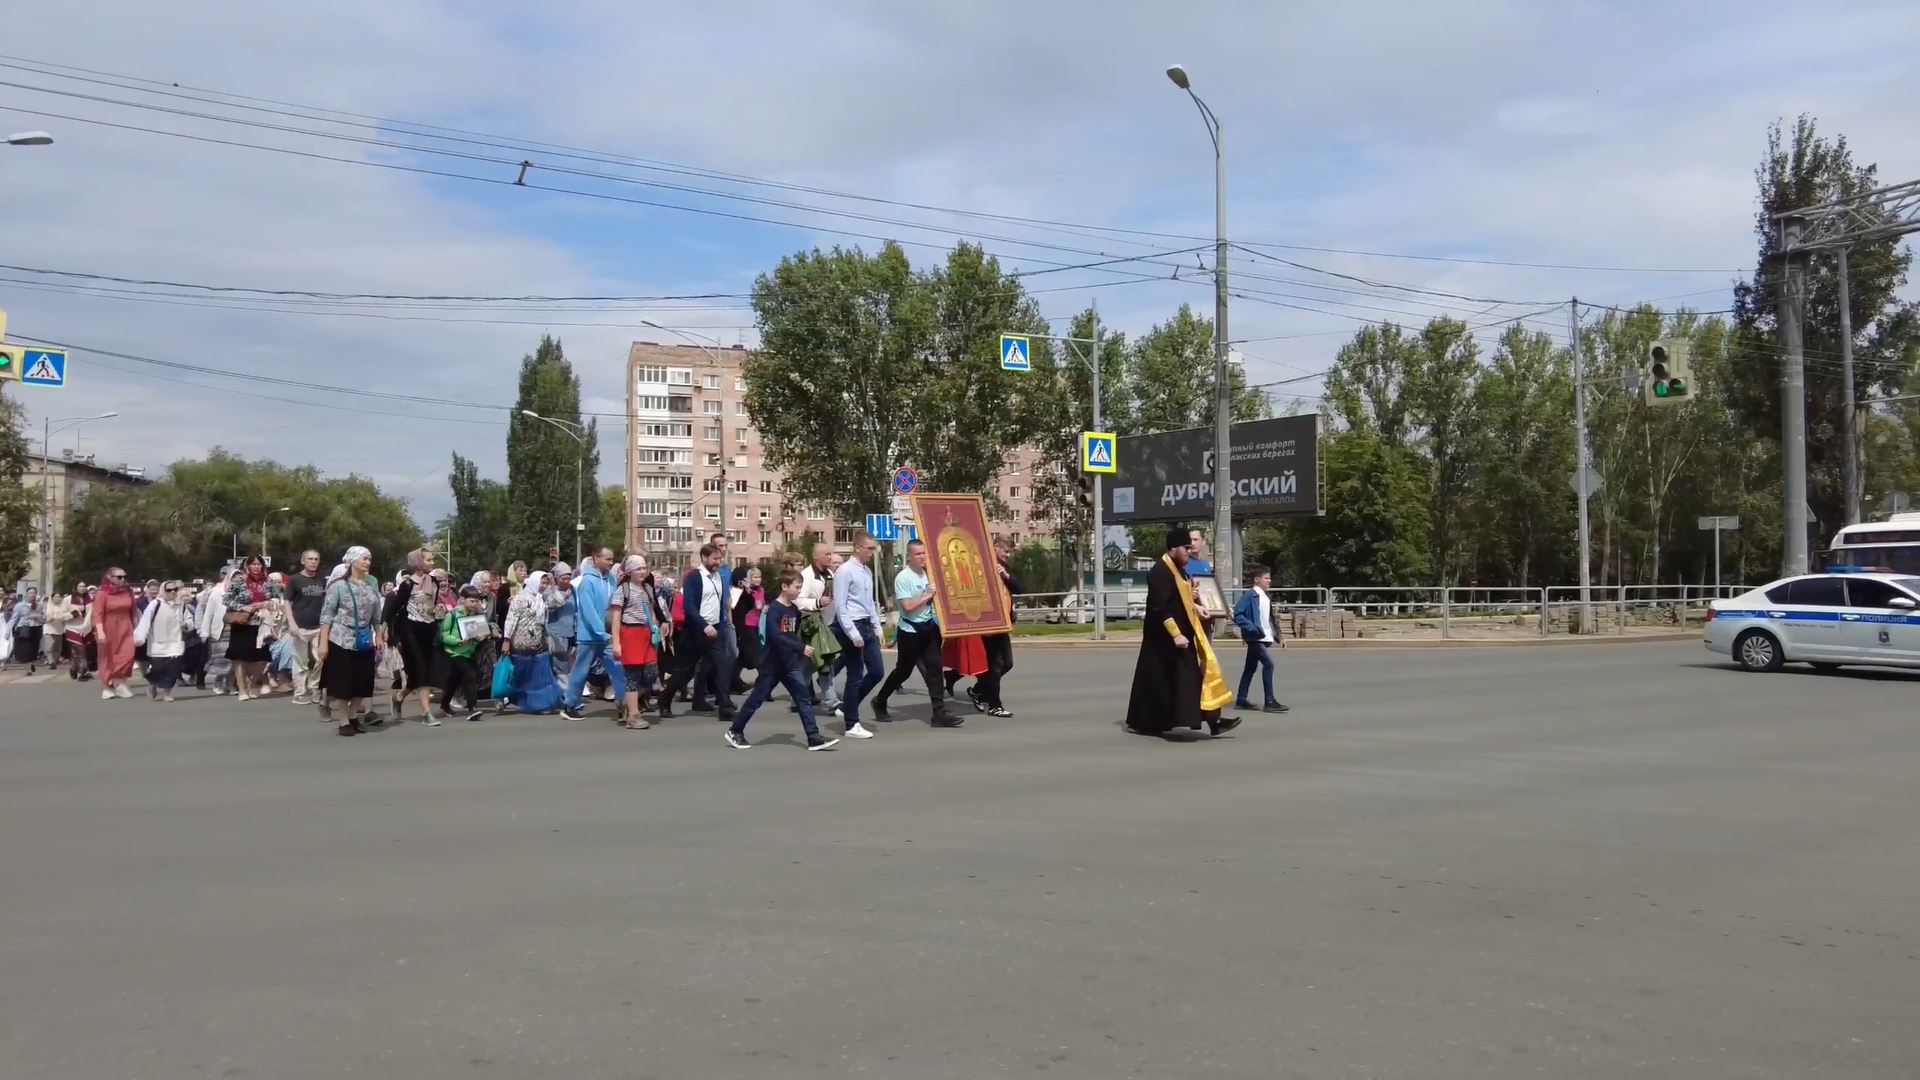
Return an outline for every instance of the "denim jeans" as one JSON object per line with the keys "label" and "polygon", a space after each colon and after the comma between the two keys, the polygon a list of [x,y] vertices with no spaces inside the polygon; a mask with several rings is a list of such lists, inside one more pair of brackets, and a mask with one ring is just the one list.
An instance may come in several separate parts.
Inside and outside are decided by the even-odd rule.
{"label": "denim jeans", "polygon": [[854,623],[863,643],[857,648],[838,621],[833,625],[833,631],[841,646],[847,675],[846,692],[843,696],[841,711],[847,725],[859,724],[859,705],[882,681],[884,673],[880,636],[871,619],[859,619]]}
{"label": "denim jeans", "polygon": [[1265,695],[1263,704],[1275,703],[1274,684],[1274,665],[1268,644],[1256,639],[1246,640],[1247,651],[1245,662],[1240,679],[1236,701],[1246,702],[1256,668],[1260,670]]}
{"label": "denim jeans", "polygon": [[782,670],[776,667],[771,656],[764,658],[755,683],[744,704],[734,717],[731,728],[735,734],[743,734],[749,721],[757,710],[767,701],[776,685],[785,687],[799,714],[806,736],[810,743],[820,738],[805,675],[801,670]]}
{"label": "denim jeans", "polygon": [[577,644],[576,652],[565,699],[566,706],[579,709],[583,703],[583,693],[595,658],[601,658],[603,668],[610,680],[617,699],[625,697],[624,675],[620,664],[612,661],[610,655],[612,642],[608,640],[579,640]]}

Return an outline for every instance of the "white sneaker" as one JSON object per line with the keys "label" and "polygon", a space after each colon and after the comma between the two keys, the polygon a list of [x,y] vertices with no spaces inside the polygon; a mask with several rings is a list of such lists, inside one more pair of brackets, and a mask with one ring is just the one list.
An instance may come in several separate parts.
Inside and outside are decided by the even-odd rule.
{"label": "white sneaker", "polygon": [[874,737],[874,733],[857,722],[845,728],[844,736],[852,739],[870,739]]}
{"label": "white sneaker", "polygon": [[172,693],[168,692],[159,699],[163,702],[171,703],[175,700]]}
{"label": "white sneaker", "polygon": [[435,727],[442,726],[442,722],[430,713],[423,718],[422,722],[424,726]]}
{"label": "white sneaker", "polygon": [[296,694],[292,699],[292,703],[296,705],[307,705],[312,704],[311,700],[304,695]]}
{"label": "white sneaker", "polygon": [[134,695],[124,682],[116,685],[113,690],[114,695],[123,699],[131,699]]}
{"label": "white sneaker", "polygon": [[101,695],[102,700],[114,700],[115,695],[111,688],[102,688]]}

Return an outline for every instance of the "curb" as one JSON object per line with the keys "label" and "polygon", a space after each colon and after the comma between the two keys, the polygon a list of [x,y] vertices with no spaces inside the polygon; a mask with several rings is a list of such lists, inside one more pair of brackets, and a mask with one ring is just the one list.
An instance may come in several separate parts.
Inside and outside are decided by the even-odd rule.
{"label": "curb", "polygon": [[[1290,639],[1284,647],[1289,650],[1302,649],[1398,650],[1547,648],[1644,644],[1699,643],[1702,639],[1700,632],[1674,632],[1668,633],[1627,636],[1610,635],[1538,637],[1511,641],[1462,639]],[[1015,649],[1063,649],[1084,648],[1099,649],[1138,648],[1140,638],[1136,635],[1126,638],[1111,638],[1101,643],[1088,638],[1060,641],[1056,637],[1039,637],[1029,641],[1015,640]],[[1221,639],[1216,642],[1216,652],[1223,646],[1239,645],[1237,640]]]}

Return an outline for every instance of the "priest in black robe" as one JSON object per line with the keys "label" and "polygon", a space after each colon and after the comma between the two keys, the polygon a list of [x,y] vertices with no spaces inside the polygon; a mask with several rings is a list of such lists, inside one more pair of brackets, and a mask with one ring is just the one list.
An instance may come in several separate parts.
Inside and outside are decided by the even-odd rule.
{"label": "priest in black robe", "polygon": [[1149,573],[1143,636],[1135,670],[1126,722],[1127,729],[1136,734],[1164,736],[1179,729],[1205,729],[1215,736],[1238,725],[1239,718],[1220,718],[1220,710],[1233,699],[1205,634],[1205,623],[1196,605],[1193,587],[1184,570],[1189,551],[1189,531],[1182,525],[1169,531],[1165,553]]}

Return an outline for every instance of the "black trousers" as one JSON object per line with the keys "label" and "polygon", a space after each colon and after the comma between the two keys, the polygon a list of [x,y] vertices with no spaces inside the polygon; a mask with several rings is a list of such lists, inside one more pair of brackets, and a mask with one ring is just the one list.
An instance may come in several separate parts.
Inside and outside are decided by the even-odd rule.
{"label": "black trousers", "polygon": [[717,711],[722,718],[730,718],[736,709],[727,686],[713,686],[716,668],[724,662],[723,644],[718,636],[711,638],[700,632],[680,633],[674,656],[676,667],[667,680],[661,695],[661,713],[670,714],[672,703],[679,692],[688,686],[692,686],[692,707],[698,709],[704,707],[709,689],[715,689]]}
{"label": "black trousers", "polygon": [[991,707],[1004,707],[1001,694],[1003,676],[1013,668],[1011,637],[1006,634],[984,635],[982,643],[986,656],[987,669],[976,679],[976,689],[981,700]]}
{"label": "black trousers", "polygon": [[445,678],[442,685],[443,693],[442,708],[451,713],[456,693],[465,692],[468,710],[478,709],[485,694],[482,687],[482,664],[477,656],[460,657],[449,654],[446,658]]}
{"label": "black trousers", "polygon": [[884,706],[891,694],[902,686],[911,672],[918,670],[927,688],[936,719],[949,713],[945,700],[945,684],[942,676],[941,635],[937,624],[930,622],[909,631],[901,630],[896,632],[896,660],[893,668],[872,699]]}

